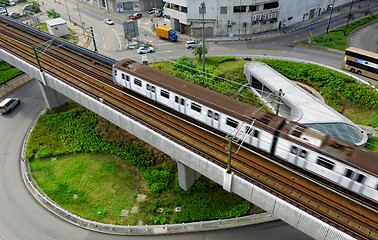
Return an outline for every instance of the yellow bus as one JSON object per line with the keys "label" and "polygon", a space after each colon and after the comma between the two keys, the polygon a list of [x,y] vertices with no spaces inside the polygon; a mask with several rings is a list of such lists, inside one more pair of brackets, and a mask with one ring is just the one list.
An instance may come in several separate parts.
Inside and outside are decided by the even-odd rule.
{"label": "yellow bus", "polygon": [[357,74],[366,76],[376,80],[378,80],[378,54],[376,53],[357,48],[353,47],[350,47],[345,50],[342,63],[342,68]]}

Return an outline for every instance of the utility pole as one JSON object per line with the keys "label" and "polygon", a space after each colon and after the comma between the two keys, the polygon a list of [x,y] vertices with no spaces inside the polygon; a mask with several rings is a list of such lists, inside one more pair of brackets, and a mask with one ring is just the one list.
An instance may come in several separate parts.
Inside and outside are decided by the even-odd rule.
{"label": "utility pole", "polygon": [[38,66],[40,70],[40,72],[44,72],[43,71],[41,67],[39,59],[34,45],[32,45],[32,47],[35,57],[37,61]]}
{"label": "utility pole", "polygon": [[354,1],[355,0],[352,0],[351,5],[349,12],[347,16],[347,23],[344,31],[344,35],[345,37],[346,33],[349,21],[351,17],[351,13]]}
{"label": "utility pole", "polygon": [[203,2],[202,2],[199,9],[199,13],[202,13],[202,57],[203,71],[204,75],[205,73],[205,43],[204,38],[205,40],[204,31],[204,15],[206,11],[205,3]]}
{"label": "utility pole", "polygon": [[226,137],[228,140],[228,144],[226,148],[226,151],[228,151],[228,157],[227,172],[229,175],[231,172],[231,168],[230,170],[231,164],[231,159],[232,149],[232,145],[233,137],[231,135],[227,135]]}
{"label": "utility pole", "polygon": [[333,0],[332,6],[331,7],[329,19],[327,27],[324,38],[323,45],[323,47],[326,39],[326,36],[328,32],[330,24],[332,14],[334,6],[335,0]]}
{"label": "utility pole", "polygon": [[65,0],[65,3],[68,16],[70,23],[71,21],[71,20],[68,8],[67,4],[67,0]]}
{"label": "utility pole", "polygon": [[85,37],[85,33],[84,24],[82,20],[81,15],[79,8],[79,4],[77,1],[78,15],[79,13],[80,24],[83,30],[83,34]]}
{"label": "utility pole", "polygon": [[94,32],[92,27],[90,27],[90,29],[91,37],[92,37],[95,50],[96,53],[97,51],[96,42],[95,41]]}
{"label": "utility pole", "polygon": [[277,103],[276,108],[276,113],[274,114],[278,115],[279,111],[280,105],[282,105],[282,103],[281,96],[285,96],[284,95],[282,91],[282,89],[279,89],[277,97],[276,105]]}

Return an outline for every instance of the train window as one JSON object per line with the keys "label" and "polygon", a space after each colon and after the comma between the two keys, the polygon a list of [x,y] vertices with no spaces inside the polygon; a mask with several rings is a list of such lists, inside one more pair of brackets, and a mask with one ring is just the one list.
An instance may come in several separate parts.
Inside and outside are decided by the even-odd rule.
{"label": "train window", "polygon": [[153,92],[154,94],[155,90],[155,86],[151,86],[151,92]]}
{"label": "train window", "polygon": [[114,71],[115,75],[116,77],[117,75],[117,70]]}
{"label": "train window", "polygon": [[169,99],[169,92],[164,90],[161,90],[161,94],[160,92],[161,96],[162,96]]}
{"label": "train window", "polygon": [[376,190],[378,190],[378,184],[377,182]]}
{"label": "train window", "polygon": [[126,81],[130,81],[130,76],[128,75],[126,75]]}
{"label": "train window", "polygon": [[351,178],[353,171],[349,169],[346,169],[345,175],[347,178]]}
{"label": "train window", "polygon": [[214,119],[217,120],[219,119],[219,114],[217,113],[214,114]]}
{"label": "train window", "polygon": [[125,75],[126,74],[122,73],[122,79],[125,79]]}
{"label": "train window", "polygon": [[198,112],[201,112],[201,106],[195,103],[191,103],[191,109]]}
{"label": "train window", "polygon": [[298,148],[296,146],[292,146],[290,152],[295,155],[297,155],[298,151]]}
{"label": "train window", "polygon": [[299,154],[300,157],[306,159],[308,154],[309,153],[305,150],[301,149],[301,150]]}
{"label": "train window", "polygon": [[245,131],[247,134],[251,134],[253,129],[247,126]]}
{"label": "train window", "polygon": [[253,137],[258,138],[259,138],[259,131],[257,130],[255,130],[253,134]]}
{"label": "train window", "polygon": [[364,183],[363,182],[365,178],[365,176],[361,174],[358,174],[356,181],[360,183]]}
{"label": "train window", "polygon": [[226,124],[230,126],[235,128],[238,127],[238,122],[232,119],[228,118],[226,120]]}
{"label": "train window", "polygon": [[179,97],[177,96],[175,96],[175,102],[178,103],[179,103]]}
{"label": "train window", "polygon": [[331,170],[334,168],[335,163],[322,157],[318,157],[317,162],[317,164]]}
{"label": "train window", "polygon": [[141,87],[142,85],[142,81],[138,79],[135,78],[134,80],[134,84]]}
{"label": "train window", "polygon": [[181,98],[181,105],[185,105],[185,99]]}
{"label": "train window", "polygon": [[148,83],[146,86],[147,91],[148,90],[150,90],[150,85]]}
{"label": "train window", "polygon": [[210,116],[210,119],[213,115],[213,112],[210,110],[209,109],[207,114],[209,118]]}

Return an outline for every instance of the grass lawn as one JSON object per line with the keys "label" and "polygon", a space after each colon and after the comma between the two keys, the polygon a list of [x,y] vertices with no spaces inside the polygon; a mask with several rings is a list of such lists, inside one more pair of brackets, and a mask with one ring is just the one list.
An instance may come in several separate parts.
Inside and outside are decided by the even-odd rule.
{"label": "grass lawn", "polygon": [[365,24],[378,19],[378,14],[374,14],[376,15],[369,16],[359,20],[352,22],[353,20],[351,19],[349,24],[348,25],[345,36],[344,35],[345,27],[347,26],[342,26],[327,33],[325,41],[324,42],[324,38],[325,34],[320,35],[313,38],[314,43],[308,43],[308,41],[306,40],[301,42],[302,44],[306,44],[330,48],[343,51],[347,48],[348,48],[348,36],[352,30]]}

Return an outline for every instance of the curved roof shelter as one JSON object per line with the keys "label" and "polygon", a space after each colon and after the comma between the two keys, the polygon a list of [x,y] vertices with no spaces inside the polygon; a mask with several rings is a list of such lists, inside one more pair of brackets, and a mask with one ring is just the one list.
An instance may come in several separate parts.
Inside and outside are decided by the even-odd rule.
{"label": "curved roof shelter", "polygon": [[[345,140],[358,145],[365,145],[368,139],[367,134],[357,125],[327,105],[322,101],[314,96],[315,92],[309,89],[304,89],[282,75],[264,63],[260,62],[250,62],[244,65],[244,72],[248,80],[251,89],[275,113],[279,108],[279,115],[291,120]],[[278,93],[281,88],[282,92],[280,98]]]}

